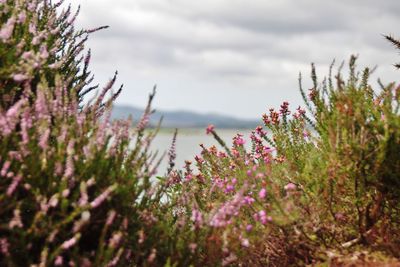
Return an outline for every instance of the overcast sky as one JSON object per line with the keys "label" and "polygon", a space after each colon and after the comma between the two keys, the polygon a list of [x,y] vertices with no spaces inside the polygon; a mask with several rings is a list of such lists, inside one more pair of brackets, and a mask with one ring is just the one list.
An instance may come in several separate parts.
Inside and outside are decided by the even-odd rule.
{"label": "overcast sky", "polygon": [[379,76],[385,81],[395,81],[400,75],[391,65],[400,60],[397,51],[383,38],[381,34],[393,34],[400,37],[400,0],[350,0],[344,1],[292,0],[90,0],[73,1],[74,7],[80,2],[81,12],[78,22],[78,27],[89,28],[108,24],[110,28],[92,35],[88,44],[92,51],[92,69],[100,83],[106,82],[116,69],[120,72],[118,83],[124,83],[124,90],[117,103],[139,106],[144,106],[148,94],[155,83],[158,87],[158,93],[154,104],[155,108],[171,110],[179,109],[192,110],[204,113],[215,112],[243,118],[259,118],[269,107],[278,107],[281,102],[287,100],[294,106],[302,104],[298,88],[298,73],[302,71],[306,89],[309,85],[310,62],[315,62],[321,78],[325,75],[332,60],[340,61],[348,59],[351,54],[359,54],[359,67],[379,65],[374,79]]}

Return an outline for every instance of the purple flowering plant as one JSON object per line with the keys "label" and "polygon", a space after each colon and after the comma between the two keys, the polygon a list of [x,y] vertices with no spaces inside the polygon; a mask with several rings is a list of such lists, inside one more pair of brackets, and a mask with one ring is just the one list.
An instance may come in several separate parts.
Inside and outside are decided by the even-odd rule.
{"label": "purple flowering plant", "polygon": [[[147,130],[154,92],[150,95],[149,102],[142,118],[133,124],[131,120],[110,121],[111,103],[121,91],[111,92],[117,76],[114,76],[101,90],[90,84],[93,78],[88,70],[90,51],[85,53],[85,43],[90,33],[105,27],[89,30],[75,30],[74,22],[79,12],[73,13],[71,7],[61,7],[63,1],[31,0],[1,0],[0,5],[0,233],[0,266],[110,266],[155,264],[159,261],[166,262],[168,257],[173,254],[169,249],[169,236],[160,217],[168,207],[161,201],[164,185],[150,180],[156,174],[159,157],[148,150],[157,130]],[[83,97],[93,90],[99,91],[96,96],[83,103]]]}

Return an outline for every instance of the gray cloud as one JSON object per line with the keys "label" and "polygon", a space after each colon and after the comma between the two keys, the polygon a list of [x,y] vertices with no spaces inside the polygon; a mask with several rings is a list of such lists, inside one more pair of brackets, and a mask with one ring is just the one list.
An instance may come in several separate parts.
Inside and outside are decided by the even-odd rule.
{"label": "gray cloud", "polygon": [[125,90],[118,101],[125,104],[143,105],[153,83],[159,83],[159,92],[156,104],[159,108],[176,109],[190,109],[203,112],[218,112],[243,117],[257,117],[269,107],[278,105],[282,100],[290,100],[295,106],[301,103],[297,88],[297,76],[300,70],[308,76],[310,62],[315,62],[319,68],[318,74],[325,75],[329,65],[334,58],[339,62],[354,53],[360,54],[359,65],[380,65],[377,74],[388,80],[394,80],[397,74],[390,64],[396,61],[396,53],[382,37],[383,33],[396,33],[400,20],[400,5],[397,0],[376,1],[372,0],[327,1],[307,0],[287,0],[277,1],[255,0],[204,0],[200,1],[188,0],[81,0],[82,12],[78,22],[81,27],[90,28],[101,25],[111,25],[110,29],[94,34],[88,45],[93,48],[93,69],[101,83],[117,68],[120,72],[120,80],[126,84]]}

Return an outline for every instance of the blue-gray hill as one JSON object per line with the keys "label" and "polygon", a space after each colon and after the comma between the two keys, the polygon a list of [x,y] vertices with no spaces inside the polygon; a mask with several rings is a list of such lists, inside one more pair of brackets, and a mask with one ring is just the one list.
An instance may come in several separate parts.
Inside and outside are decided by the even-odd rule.
{"label": "blue-gray hill", "polygon": [[[194,112],[181,110],[175,111],[169,111],[157,110],[151,117],[150,124],[155,126],[163,115],[162,127],[167,128],[201,128],[206,127],[210,124],[212,124],[219,128],[230,128],[234,129],[247,128],[254,128],[262,122],[255,120],[245,120],[223,115],[215,114],[211,113],[207,114],[202,114]],[[112,119],[120,119],[127,118],[130,114],[136,123],[140,118],[143,112],[143,109],[135,107],[123,105],[114,105],[112,113]]]}

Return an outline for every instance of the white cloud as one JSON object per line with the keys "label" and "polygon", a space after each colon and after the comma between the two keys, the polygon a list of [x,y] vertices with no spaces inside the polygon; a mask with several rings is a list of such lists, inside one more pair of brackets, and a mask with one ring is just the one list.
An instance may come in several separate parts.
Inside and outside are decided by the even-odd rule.
{"label": "white cloud", "polygon": [[243,117],[259,117],[269,106],[278,106],[281,101],[290,100],[296,106],[302,102],[297,89],[297,74],[302,70],[307,81],[310,62],[316,62],[320,75],[325,75],[329,65],[334,58],[338,61],[349,58],[351,53],[360,54],[360,65],[380,65],[378,74],[389,80],[395,79],[397,74],[391,66],[395,61],[396,53],[382,37],[383,33],[396,33],[400,20],[400,4],[395,0],[388,0],[380,3],[372,0],[333,1],[299,0],[270,1],[260,0],[113,0],[81,0],[82,12],[78,22],[81,27],[91,28],[101,25],[111,25],[110,29],[93,34],[88,45],[93,48],[93,69],[99,81],[104,82],[117,68],[121,74],[119,80],[127,85],[118,102],[143,106],[153,83],[159,83],[159,93],[156,100],[157,108],[178,109],[189,109],[205,112],[218,112]]}

